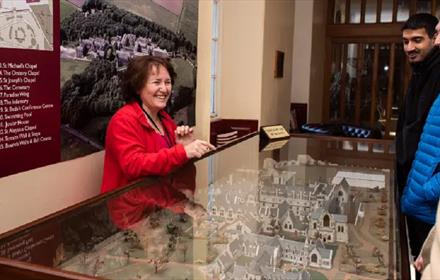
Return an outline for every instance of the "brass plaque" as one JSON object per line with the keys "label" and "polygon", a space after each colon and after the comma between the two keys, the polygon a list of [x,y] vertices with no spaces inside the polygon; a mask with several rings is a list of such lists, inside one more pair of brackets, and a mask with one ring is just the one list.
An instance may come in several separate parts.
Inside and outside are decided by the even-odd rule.
{"label": "brass plaque", "polygon": [[262,127],[262,130],[267,137],[268,138],[271,140],[274,139],[286,138],[290,136],[288,132],[286,130],[282,125],[271,125],[273,126],[268,126]]}

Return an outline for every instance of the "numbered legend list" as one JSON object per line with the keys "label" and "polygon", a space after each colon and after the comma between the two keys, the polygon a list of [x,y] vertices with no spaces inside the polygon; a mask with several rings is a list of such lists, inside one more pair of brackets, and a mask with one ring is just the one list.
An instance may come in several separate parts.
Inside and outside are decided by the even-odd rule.
{"label": "numbered legend list", "polygon": [[2,150],[26,146],[52,140],[52,136],[45,136],[39,129],[38,124],[33,123],[33,114],[38,111],[53,109],[54,104],[31,104],[30,97],[34,86],[38,81],[40,75],[40,71],[37,64],[27,63],[11,63],[5,62],[0,64],[0,151]]}

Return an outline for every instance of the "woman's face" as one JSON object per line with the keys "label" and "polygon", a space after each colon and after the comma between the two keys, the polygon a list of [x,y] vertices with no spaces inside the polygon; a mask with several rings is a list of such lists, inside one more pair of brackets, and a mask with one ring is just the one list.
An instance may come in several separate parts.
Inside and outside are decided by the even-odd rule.
{"label": "woman's face", "polygon": [[142,102],[152,113],[156,113],[165,108],[168,100],[171,94],[172,87],[171,82],[171,78],[166,68],[160,65],[159,67],[153,66],[151,70],[150,74],[143,88],[139,91],[140,98]]}

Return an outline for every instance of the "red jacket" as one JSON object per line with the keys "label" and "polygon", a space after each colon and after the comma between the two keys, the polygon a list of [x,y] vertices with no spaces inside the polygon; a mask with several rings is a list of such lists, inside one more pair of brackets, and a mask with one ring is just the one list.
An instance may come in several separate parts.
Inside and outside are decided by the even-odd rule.
{"label": "red jacket", "polygon": [[101,188],[101,192],[106,192],[125,185],[141,177],[151,175],[166,175],[176,168],[188,161],[183,145],[175,143],[175,133],[176,125],[169,115],[162,111],[160,113],[163,126],[168,132],[172,146],[171,148],[164,147],[164,142],[160,135],[150,126],[139,104],[132,102],[119,109],[111,119],[107,128],[105,148],[104,170]]}

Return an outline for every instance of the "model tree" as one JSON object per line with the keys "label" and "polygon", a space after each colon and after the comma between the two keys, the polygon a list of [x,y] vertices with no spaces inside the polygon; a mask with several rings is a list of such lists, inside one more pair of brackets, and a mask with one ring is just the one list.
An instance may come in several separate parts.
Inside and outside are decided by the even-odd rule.
{"label": "model tree", "polygon": [[93,268],[93,273],[91,273],[95,276],[98,276],[98,271],[100,270],[104,263],[104,260],[101,259],[101,255],[100,257],[99,255],[95,262]]}
{"label": "model tree", "polygon": [[381,196],[381,202],[383,203],[387,203],[388,201],[388,196],[387,192],[384,191]]}
{"label": "model tree", "polygon": [[160,216],[159,212],[153,212],[149,217],[149,224],[153,229],[158,227],[160,224]]}
{"label": "model tree", "polygon": [[356,274],[360,274],[360,273],[362,269],[362,265],[361,260],[359,257],[355,257],[357,258],[354,258],[354,264],[355,272]]}
{"label": "model tree", "polygon": [[186,254],[188,249],[188,245],[186,243],[181,241],[181,239],[179,239],[177,247],[178,250],[182,252],[183,257],[183,261],[185,264],[186,260]]}
{"label": "model tree", "polygon": [[128,265],[130,261],[130,251],[128,250],[124,250],[124,254],[126,258],[126,265]]}
{"label": "model tree", "polygon": [[375,224],[377,228],[384,228],[385,226],[385,220],[383,218],[379,217],[376,221]]}
{"label": "model tree", "polygon": [[150,263],[154,266],[155,272],[156,273],[158,273],[158,271],[163,269],[166,263],[170,262],[169,261],[167,257],[157,257],[159,258],[155,258],[148,260],[148,263]]}

